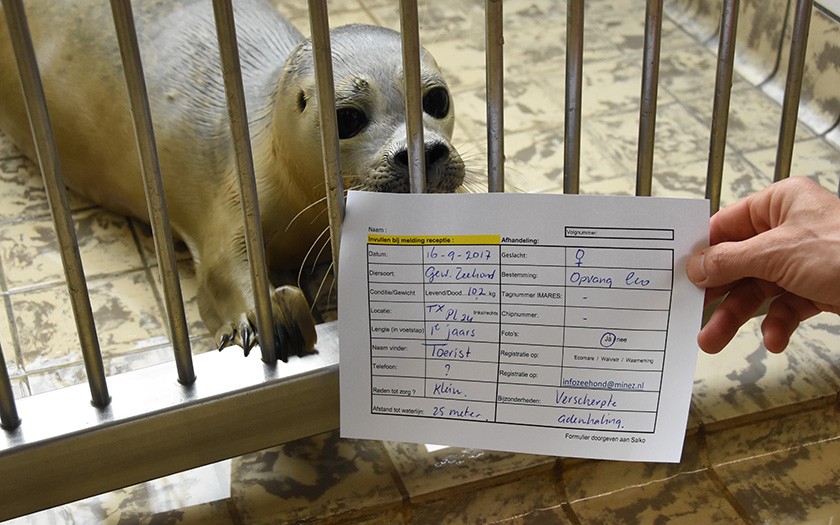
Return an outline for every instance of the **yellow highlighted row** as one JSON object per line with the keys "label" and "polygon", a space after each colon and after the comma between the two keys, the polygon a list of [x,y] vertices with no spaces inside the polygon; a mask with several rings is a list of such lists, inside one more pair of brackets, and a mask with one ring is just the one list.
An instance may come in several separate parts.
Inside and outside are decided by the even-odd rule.
{"label": "yellow highlighted row", "polygon": [[397,236],[377,234],[368,234],[368,244],[389,245],[497,245],[501,243],[501,235],[445,235],[423,236]]}

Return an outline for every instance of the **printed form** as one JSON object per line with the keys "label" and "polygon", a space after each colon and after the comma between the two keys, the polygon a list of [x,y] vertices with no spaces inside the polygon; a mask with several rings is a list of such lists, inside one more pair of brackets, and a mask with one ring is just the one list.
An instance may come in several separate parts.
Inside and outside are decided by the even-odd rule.
{"label": "printed form", "polygon": [[342,437],[404,441],[574,457],[639,461],[679,462],[683,443],[698,349],[696,339],[702,316],[703,292],[687,280],[684,269],[689,254],[708,245],[709,205],[706,200],[625,197],[507,194],[408,195],[349,192],[341,243],[339,303],[341,426]]}

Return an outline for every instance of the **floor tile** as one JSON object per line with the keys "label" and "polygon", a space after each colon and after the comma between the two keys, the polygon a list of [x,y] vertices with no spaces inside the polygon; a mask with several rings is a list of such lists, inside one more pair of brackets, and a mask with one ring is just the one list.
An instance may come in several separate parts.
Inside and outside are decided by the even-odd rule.
{"label": "floor tile", "polygon": [[[708,129],[695,120],[693,116],[678,104],[665,104],[658,107],[656,118],[656,134],[654,146],[653,173],[655,174],[696,161],[705,160],[708,150]],[[638,161],[638,150],[639,116],[637,110],[597,116],[591,119],[587,128],[602,151],[602,155],[608,155],[618,160],[623,166],[631,167],[634,174]],[[695,185],[684,172],[678,171],[677,176],[664,179],[668,186],[663,189],[681,188],[688,184]],[[664,191],[659,195],[672,196],[671,192]]]}
{"label": "floor tile", "polygon": [[[291,2],[280,0],[269,0],[269,3],[275,7],[281,14],[290,19],[302,19],[306,20],[308,16],[308,11],[305,3]],[[328,6],[330,15],[348,11],[358,11],[361,3],[357,0],[331,0]],[[308,24],[305,25],[308,29]]]}
{"label": "floor tile", "polygon": [[665,5],[665,15],[679,25],[698,42],[705,42],[716,35],[718,26],[721,0],[669,0]]}
{"label": "floor tile", "polygon": [[[706,175],[709,167],[707,159],[682,162],[677,161],[673,164],[661,163],[654,159],[654,175],[653,194],[659,196],[694,198],[704,198],[706,189]],[[773,179],[772,173],[763,173],[737,153],[731,152],[725,156],[723,166],[723,180],[720,199],[722,206],[729,205],[746,196],[762,189],[771,183]]]}
{"label": "floor tile", "polygon": [[[554,188],[562,188],[564,177],[565,155],[562,129],[542,129],[505,135],[506,161],[505,165],[506,181],[514,191],[537,192],[550,191]],[[587,129],[582,132],[580,148],[580,187],[582,193],[611,194],[633,194],[635,186],[635,179],[628,167],[622,165],[619,161],[604,153],[604,147],[592,137]]]}
{"label": "floor tile", "polygon": [[835,350],[840,347],[840,329],[834,315],[822,314],[805,322],[794,335],[787,350],[781,354],[771,354],[762,346],[758,319],[751,320],[741,329],[730,344],[719,354],[710,356],[701,352],[698,358],[693,395],[694,405],[705,424],[723,421],[782,407],[795,411],[797,405],[834,395],[838,389],[840,358]]}
{"label": "floor tile", "polygon": [[557,482],[552,471],[525,477],[519,480],[501,485],[458,493],[450,490],[443,494],[443,499],[416,505],[412,509],[412,518],[407,522],[413,525],[431,525],[489,523],[507,523],[516,524],[539,523],[554,523],[558,524],[571,523],[561,506],[564,500],[557,490]]}
{"label": "floor tile", "polygon": [[394,481],[386,454],[380,442],[340,439],[336,431],[288,443],[282,446],[233,459],[232,482],[232,495],[245,523],[297,522],[333,516],[370,507],[397,505],[402,501],[402,496]]}
{"label": "floor tile", "polygon": [[697,440],[693,436],[685,439],[681,463],[650,463],[617,461],[571,460],[563,460],[563,481],[568,499],[575,509],[578,503],[619,492],[626,488],[641,487],[666,481],[681,476],[693,474],[704,469]]}
{"label": "floor tile", "polygon": [[14,144],[8,136],[0,129],[0,159],[5,159],[13,157],[21,156],[22,154],[18,148]]}
{"label": "floor tile", "polygon": [[[741,88],[732,90],[727,129],[727,146],[735,151],[746,152],[763,149],[776,146],[779,139],[779,128],[781,120],[781,108],[772,100],[764,94],[752,88]],[[706,128],[711,130],[712,116],[712,108],[711,99],[694,99],[688,98],[685,103],[694,114],[698,115]],[[806,140],[815,136],[805,125],[799,124],[796,133],[796,140]]]}
{"label": "floor tile", "polygon": [[[88,286],[101,349],[105,358],[132,353],[143,348],[165,344],[167,338],[160,319],[161,315],[150,284],[144,271],[137,271],[116,277],[89,281]],[[68,293],[63,285],[12,295],[12,306],[24,361],[23,366],[29,372],[77,362],[81,359],[78,347],[78,340],[74,323],[69,322],[71,309]]]}
{"label": "floor tile", "polygon": [[[831,191],[837,191],[840,172],[837,168],[840,163],[840,149],[821,139],[816,139],[800,141],[794,144],[791,166],[791,176],[808,176],[813,178],[825,187]],[[777,148],[775,146],[768,148],[748,153],[743,156],[766,174],[773,174],[775,169]]]}
{"label": "floor tile", "polygon": [[[660,91],[665,91],[680,99],[700,99],[708,102],[708,111],[710,115],[715,90],[717,61],[714,53],[702,47],[694,47],[690,48],[663,46],[660,63]],[[749,85],[736,71],[733,76],[733,89],[738,89]]]}
{"label": "floor tile", "polygon": [[[21,289],[33,286],[64,282],[64,272],[57,239],[52,221],[46,219],[7,224],[0,232],[0,259],[2,263],[7,286],[9,290]],[[133,238],[126,218],[96,208],[74,214],[77,240],[86,276],[90,279],[98,276],[142,268],[143,264]]]}
{"label": "floor tile", "polygon": [[828,441],[840,435],[840,416],[835,406],[828,404],[823,406],[742,425],[734,428],[708,433],[706,437],[706,445],[711,465],[716,467],[738,463],[749,459],[791,450],[801,446]]}
{"label": "floor tile", "polygon": [[[642,76],[642,62],[640,57],[629,56],[624,58],[614,60],[589,63],[584,62],[582,94],[582,112],[584,121],[597,115],[611,115],[632,110],[638,113],[641,98]],[[672,96],[667,91],[660,89],[658,93],[658,104],[660,108],[673,100]]]}
{"label": "floor tile", "polygon": [[[0,201],[3,205],[0,209],[0,223],[30,218],[39,218],[48,217],[49,209],[42,179],[35,164],[25,157],[14,157],[0,160]],[[72,211],[92,206],[89,202],[68,191],[68,201]]]}
{"label": "floor tile", "polygon": [[[840,81],[840,49],[837,45],[840,34],[840,25],[835,18],[828,16],[818,9],[814,9],[811,16],[802,82],[801,99],[798,119],[807,123],[820,134],[835,126],[840,116],[840,100],[837,95],[837,86]],[[778,70],[772,81],[761,87],[776,100],[781,101],[787,81],[787,75],[794,20],[794,4],[790,4],[790,13],[787,19],[787,25],[780,54],[781,58]]]}
{"label": "floor tile", "polygon": [[13,377],[21,373],[18,362],[16,352],[16,346],[12,336],[11,327],[8,314],[7,314],[5,297],[0,294],[0,348],[2,348],[3,356],[9,375]]}
{"label": "floor tile", "polygon": [[383,443],[410,497],[414,499],[420,496],[425,496],[463,484],[484,480],[534,467],[542,467],[549,468],[556,460],[551,457],[450,447],[430,452],[424,445],[387,441]]}
{"label": "floor tile", "polygon": [[[718,465],[714,469],[729,491],[753,522],[760,523],[831,523],[840,513],[840,435],[835,430],[835,435],[819,441],[795,443],[789,448],[743,460]],[[799,429],[790,429],[793,433],[791,437],[797,435]]]}
{"label": "floor tile", "polygon": [[[483,4],[478,2],[454,2],[446,3],[428,0],[418,3],[418,14],[420,43],[424,46],[432,42],[457,39],[465,35],[474,35],[479,39],[483,39],[484,31],[484,13]],[[393,2],[370,7],[369,11],[377,24],[399,31],[400,27],[400,15],[399,6]]]}
{"label": "floor tile", "polygon": [[[608,40],[612,42],[626,55],[636,57],[641,60],[644,47],[645,21],[645,10],[644,5],[630,3],[610,2],[608,10],[603,7],[596,10],[590,10],[584,24],[595,29]],[[672,49],[678,47],[696,46],[696,41],[665,15],[662,19],[661,32],[661,47]]]}
{"label": "floor tile", "polygon": [[694,524],[701,523],[737,523],[741,521],[739,515],[716,486],[703,471],[676,474],[672,477],[658,481],[627,486],[613,493],[584,500],[571,502],[571,506],[581,523],[639,524],[644,523]]}
{"label": "floor tile", "polygon": [[[776,71],[779,50],[783,40],[782,36],[785,31],[785,13],[790,4],[785,0],[746,0],[740,4],[735,46],[736,50],[735,59],[737,68],[748,80],[752,85],[758,85],[772,77]],[[713,49],[717,49],[717,43]]]}

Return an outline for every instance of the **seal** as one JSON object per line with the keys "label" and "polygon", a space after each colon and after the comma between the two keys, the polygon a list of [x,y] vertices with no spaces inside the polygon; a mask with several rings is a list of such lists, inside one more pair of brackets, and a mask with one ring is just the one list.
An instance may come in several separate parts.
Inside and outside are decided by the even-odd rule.
{"label": "seal", "polygon": [[[254,310],[237,178],[212,7],[209,1],[187,0],[176,2],[138,2],[134,12],[172,230],[190,248],[199,281],[198,302],[202,319],[221,347],[236,344],[248,351],[257,343]],[[235,17],[267,262],[272,276],[272,306],[275,331],[282,346],[277,357],[308,352],[316,342],[313,317],[303,291],[289,283],[275,282],[275,277],[300,267],[316,239],[327,229],[323,167],[311,42],[269,4],[260,0],[236,0]],[[108,209],[149,221],[118,45],[109,9],[95,0],[44,0],[25,4],[66,183],[72,190]],[[395,192],[409,191],[400,38],[397,32],[376,26],[352,25],[331,29],[331,37],[342,172],[346,188]],[[446,83],[432,56],[424,50],[420,53],[428,191],[459,192],[464,179],[464,164],[451,142],[455,109]],[[0,126],[31,159],[35,154],[5,19],[0,12]]]}

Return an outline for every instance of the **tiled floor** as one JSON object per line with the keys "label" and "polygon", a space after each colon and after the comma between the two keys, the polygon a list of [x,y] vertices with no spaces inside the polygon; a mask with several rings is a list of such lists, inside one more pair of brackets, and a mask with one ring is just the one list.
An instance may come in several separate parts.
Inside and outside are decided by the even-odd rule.
{"label": "tiled floor", "polygon": [[[830,523],[840,515],[840,323],[836,316],[820,315],[805,323],[782,355],[771,355],[761,347],[757,321],[749,322],[723,354],[699,358],[683,460],[675,465],[585,461],[474,450],[444,449],[431,452],[420,446],[400,443],[341,440],[333,432],[245,456],[202,470],[124,489],[21,519],[16,523],[416,523],[655,523],[667,521],[703,523]],[[84,380],[80,356],[70,351],[76,344],[43,189],[34,166],[0,135],[0,338],[17,396],[27,396]],[[506,166],[509,184],[527,192],[560,192],[562,187],[563,153],[565,3],[546,0],[505,1]],[[108,373],[118,373],[170,359],[148,227],[71,198]],[[587,1],[584,80],[581,188],[590,193],[633,193],[644,15],[637,2]],[[666,1],[657,123],[654,194],[670,196],[703,196],[715,66],[714,20],[707,17],[704,1]],[[453,0],[449,2],[421,2],[421,38],[448,75],[458,114],[455,142],[474,173],[482,172],[485,144],[483,1]],[[723,205],[765,186],[772,178],[780,111],[767,70],[745,51],[734,82]],[[835,132],[826,132],[836,120],[830,123],[812,119],[798,127],[793,172],[812,176],[828,188],[837,189],[840,159]],[[393,0],[343,0],[330,2],[331,25],[365,22],[399,28],[398,11]],[[181,250],[181,275],[195,351],[211,347],[194,303],[196,285],[187,254]],[[823,22],[814,32],[808,56],[824,58],[837,69],[839,30]],[[306,32],[305,10],[275,1]],[[743,15],[739,35],[757,35],[775,41]],[[818,85],[805,89],[817,99],[826,89]],[[785,18],[769,8],[766,23]],[[745,2],[745,11],[756,10],[755,2]]]}

